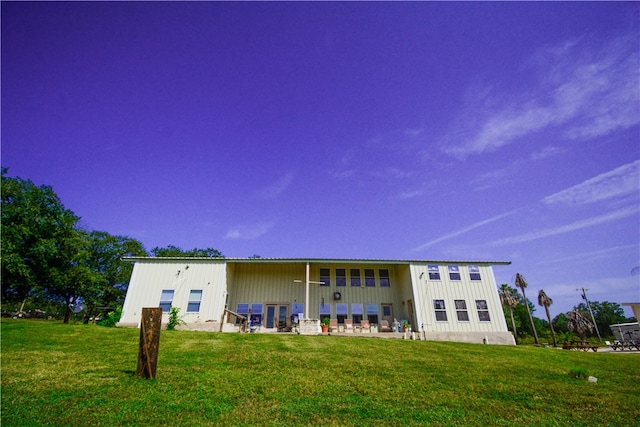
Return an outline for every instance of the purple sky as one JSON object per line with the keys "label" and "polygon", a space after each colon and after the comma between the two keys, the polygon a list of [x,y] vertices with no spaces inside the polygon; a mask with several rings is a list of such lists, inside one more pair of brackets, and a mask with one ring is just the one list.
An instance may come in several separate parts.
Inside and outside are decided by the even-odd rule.
{"label": "purple sky", "polygon": [[553,300],[552,316],[582,302],[576,288],[586,287],[591,301],[640,302],[640,276],[630,273],[640,262],[640,103],[639,62],[640,2],[394,3],[154,3],[2,2],[2,164],[9,174],[52,186],[67,207],[81,217],[84,227],[137,238],[148,248],[173,244],[185,249],[215,247],[227,256],[304,257],[512,261],[512,265],[495,267],[497,283],[510,282],[517,271],[527,277],[532,302],[542,287]]}

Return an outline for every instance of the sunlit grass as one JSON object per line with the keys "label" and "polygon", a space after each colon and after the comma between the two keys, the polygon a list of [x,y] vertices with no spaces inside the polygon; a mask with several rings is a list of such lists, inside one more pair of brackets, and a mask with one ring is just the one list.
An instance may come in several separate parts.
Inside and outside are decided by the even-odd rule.
{"label": "sunlit grass", "polygon": [[[320,336],[314,337],[283,334],[229,334],[177,331],[162,331],[157,380],[146,380],[135,377],[139,334],[137,329],[107,328],[91,325],[65,325],[55,322],[16,320],[2,321],[2,426],[186,425],[334,425],[338,426],[477,425],[634,425],[640,417],[640,354],[587,353],[541,348]],[[598,378],[597,384],[570,377],[569,372],[577,367]]]}

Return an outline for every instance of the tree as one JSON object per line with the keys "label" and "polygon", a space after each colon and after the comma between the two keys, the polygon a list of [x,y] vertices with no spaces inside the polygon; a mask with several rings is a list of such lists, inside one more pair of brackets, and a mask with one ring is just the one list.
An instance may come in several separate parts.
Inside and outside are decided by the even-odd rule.
{"label": "tree", "polygon": [[173,245],[169,245],[165,248],[155,247],[151,250],[151,255],[155,257],[195,257],[218,258],[224,258],[223,254],[218,250],[213,248],[201,249],[196,248],[189,250],[185,251],[180,248]]}
{"label": "tree", "polygon": [[523,295],[523,299],[525,303],[530,321],[532,328],[536,344],[539,344],[539,342],[535,326],[531,312],[531,310],[526,298],[525,289],[528,285],[526,281],[523,276],[517,272],[515,280],[515,286],[521,289]]}
{"label": "tree", "polygon": [[500,299],[503,306],[508,308],[509,311],[513,329],[514,337],[517,343],[518,334],[517,333],[516,324],[514,318],[513,309],[519,304],[518,296],[514,294],[515,289],[510,288],[508,284],[502,284],[499,293]]}
{"label": "tree", "polygon": [[557,343],[555,333],[553,326],[551,317],[550,316],[549,307],[553,302],[553,300],[547,296],[544,290],[540,290],[538,296],[538,304],[544,307],[549,324],[552,336],[553,342],[553,346],[557,348]]}
{"label": "tree", "polygon": [[575,309],[567,314],[567,318],[568,320],[567,324],[569,331],[575,332],[579,334],[584,345],[586,339],[585,335],[587,331],[591,332],[593,328],[592,322],[587,319],[579,310]]}
{"label": "tree", "polygon": [[74,239],[74,228],[79,219],[73,212],[65,208],[58,197],[50,186],[36,186],[33,182],[19,178],[6,177],[7,169],[2,167],[1,183],[2,187],[1,203],[2,239],[2,293],[3,301],[15,302],[24,300],[28,297],[46,297],[49,287],[58,285],[65,279],[66,269],[70,267],[68,250]]}
{"label": "tree", "polygon": [[[601,303],[596,301],[591,301],[590,304],[597,327],[605,336],[611,336],[613,333],[610,328],[610,324],[615,324],[624,323],[628,321],[624,313],[624,309],[619,304],[606,301]],[[576,308],[583,312],[587,312],[589,307],[584,303],[580,303]]]}
{"label": "tree", "polygon": [[552,322],[554,329],[557,333],[567,332],[568,330],[567,324],[568,320],[566,315],[565,313],[561,313],[559,314],[553,318]]}
{"label": "tree", "polygon": [[83,262],[91,272],[91,276],[82,287],[81,294],[86,307],[84,323],[88,323],[91,317],[98,311],[114,311],[124,300],[133,265],[121,259],[126,256],[146,256],[147,254],[142,244],[138,241],[125,236],[115,236],[105,232],[97,231],[84,232],[84,237],[86,244]]}

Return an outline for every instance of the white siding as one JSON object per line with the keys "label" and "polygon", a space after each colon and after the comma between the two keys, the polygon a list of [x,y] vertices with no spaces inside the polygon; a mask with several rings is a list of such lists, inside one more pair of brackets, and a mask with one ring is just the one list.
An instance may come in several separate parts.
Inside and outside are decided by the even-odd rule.
{"label": "white siding", "polygon": [[[158,307],[163,290],[174,290],[172,306],[180,308],[180,314],[187,323],[209,322],[220,321],[222,317],[222,311],[226,294],[226,272],[224,261],[205,260],[140,260],[136,261],[123,308],[123,313],[120,324],[136,324],[140,322],[141,308],[146,307]],[[202,297],[199,313],[187,313],[187,306],[191,290],[202,290]],[[167,322],[168,318],[166,312],[163,316],[163,324]]]}
{"label": "white siding", "polygon": [[[417,312],[418,322],[424,331],[447,332],[506,332],[507,329],[499,299],[491,265],[479,265],[481,280],[470,280],[467,265],[459,265],[460,280],[450,280],[447,268],[448,264],[439,264],[440,280],[430,280],[427,268],[428,263],[412,265],[412,274],[414,278],[414,291],[417,301]],[[437,321],[433,303],[433,300],[443,300],[445,304],[447,321]],[[490,321],[480,321],[478,311],[476,307],[476,300],[485,300],[489,311]],[[465,321],[458,320],[455,304],[455,300],[465,300],[469,319]]]}

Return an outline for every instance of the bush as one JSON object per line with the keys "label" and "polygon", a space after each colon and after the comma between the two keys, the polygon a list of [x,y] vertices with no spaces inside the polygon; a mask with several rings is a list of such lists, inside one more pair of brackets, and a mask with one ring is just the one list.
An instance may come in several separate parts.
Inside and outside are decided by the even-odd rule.
{"label": "bush", "polygon": [[182,320],[182,318],[179,314],[180,309],[177,307],[171,307],[169,314],[169,319],[167,325],[167,330],[175,330],[173,329],[177,328],[175,327],[186,323]]}
{"label": "bush", "polygon": [[118,306],[115,310],[108,313],[103,319],[98,322],[99,325],[109,327],[115,327],[116,323],[120,320],[122,313],[122,306]]}

